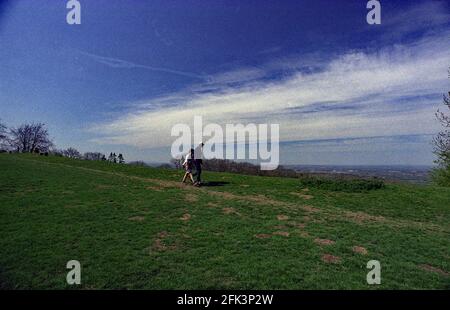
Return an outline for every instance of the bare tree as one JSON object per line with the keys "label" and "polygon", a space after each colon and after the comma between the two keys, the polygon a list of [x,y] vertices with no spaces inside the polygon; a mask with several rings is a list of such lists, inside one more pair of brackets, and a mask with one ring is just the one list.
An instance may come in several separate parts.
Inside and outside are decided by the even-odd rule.
{"label": "bare tree", "polygon": [[65,156],[64,155],[64,150],[61,150],[56,148],[52,148],[51,150],[50,148],[50,155],[61,157]]}
{"label": "bare tree", "polygon": [[0,121],[0,140],[6,139],[7,133],[7,128],[3,123],[2,124],[0,119]]}
{"label": "bare tree", "polygon": [[88,160],[99,161],[104,159],[105,155],[99,152],[86,152],[83,157],[84,159]]}
{"label": "bare tree", "polygon": [[38,152],[36,151],[47,152],[53,145],[53,144],[49,137],[48,131],[44,123],[33,123],[29,124],[23,124],[17,128],[12,128],[10,131],[10,135],[9,144],[20,152]]}
{"label": "bare tree", "polygon": [[82,157],[79,151],[72,147],[69,147],[69,148],[63,151],[63,155],[66,157],[74,159],[80,159]]}
{"label": "bare tree", "polygon": [[120,155],[118,157],[115,152],[111,152],[107,160],[110,162],[115,163],[123,163],[125,162],[122,154],[118,154]]}
{"label": "bare tree", "polygon": [[118,159],[118,163],[122,164],[126,162],[125,161],[123,155],[120,153],[118,156],[117,161]]}
{"label": "bare tree", "polygon": [[0,119],[0,121],[0,150],[1,150],[8,147],[6,146],[7,142],[7,138],[8,138],[7,132],[7,128],[3,123],[2,124]]}
{"label": "bare tree", "polygon": [[[436,113],[436,117],[443,127],[443,130],[433,139],[434,145],[434,152],[438,158],[436,162],[442,167],[446,168],[450,167],[450,116],[439,110]],[[446,107],[450,110],[450,90],[447,95],[445,93],[443,96],[443,102]],[[450,67],[449,69],[449,79],[450,77]]]}

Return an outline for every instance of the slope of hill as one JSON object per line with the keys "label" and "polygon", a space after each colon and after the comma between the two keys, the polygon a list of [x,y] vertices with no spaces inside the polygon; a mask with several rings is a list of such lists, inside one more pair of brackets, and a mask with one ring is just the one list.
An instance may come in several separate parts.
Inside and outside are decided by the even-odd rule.
{"label": "slope of hill", "polygon": [[[82,267],[82,284],[76,288],[216,289],[370,289],[449,288],[450,258],[450,188],[401,184],[389,184],[383,189],[360,193],[335,192],[300,187],[298,179],[262,177],[205,172],[204,179],[210,182],[200,189],[180,184],[181,171],[28,155],[0,154],[0,288],[72,288],[66,284],[66,263],[70,260],[79,260]],[[382,284],[373,286],[366,283],[367,262],[373,259],[380,261]]]}

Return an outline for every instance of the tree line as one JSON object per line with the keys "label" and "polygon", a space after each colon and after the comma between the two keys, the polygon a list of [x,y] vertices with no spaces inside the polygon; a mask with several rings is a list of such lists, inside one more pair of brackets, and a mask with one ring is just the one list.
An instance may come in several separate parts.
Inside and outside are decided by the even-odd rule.
{"label": "tree line", "polygon": [[23,124],[18,127],[13,127],[9,128],[0,121],[0,152],[32,153],[44,155],[51,155],[60,156],[77,159],[104,161],[115,163],[125,163],[124,155],[120,153],[111,152],[107,158],[104,153],[96,152],[87,152],[82,154],[76,149],[72,147],[65,149],[57,149],[54,144],[44,123],[27,123]]}

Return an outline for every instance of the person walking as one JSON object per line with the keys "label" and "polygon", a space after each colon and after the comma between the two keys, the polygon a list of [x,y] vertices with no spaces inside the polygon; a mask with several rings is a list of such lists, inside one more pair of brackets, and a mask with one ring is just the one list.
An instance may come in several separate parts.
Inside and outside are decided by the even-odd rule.
{"label": "person walking", "polygon": [[195,183],[192,172],[192,169],[194,165],[194,149],[190,149],[190,152],[187,154],[183,163],[183,166],[185,170],[185,172],[184,176],[182,180],[182,183],[185,183],[186,178],[189,177],[192,183],[195,185]]}
{"label": "person walking", "polygon": [[195,182],[194,185],[197,186],[201,186],[201,177],[203,161],[203,149],[204,143],[202,142],[195,148],[194,153],[195,178]]}

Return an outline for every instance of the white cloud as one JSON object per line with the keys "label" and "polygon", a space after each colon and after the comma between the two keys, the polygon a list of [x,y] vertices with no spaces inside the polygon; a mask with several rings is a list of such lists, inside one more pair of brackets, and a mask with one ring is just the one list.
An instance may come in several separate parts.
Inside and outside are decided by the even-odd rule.
{"label": "white cloud", "polygon": [[[450,63],[448,39],[450,32],[445,32],[410,44],[387,47],[373,53],[354,51],[344,54],[325,64],[321,70],[311,73],[297,72],[282,80],[262,79],[264,71],[257,69],[245,68],[219,74],[206,82],[179,93],[135,105],[135,110],[111,122],[99,124],[91,128],[102,135],[94,140],[99,143],[132,145],[140,148],[168,146],[172,143],[171,128],[178,123],[191,124],[195,115],[202,115],[205,122],[214,122],[222,125],[228,123],[280,123],[281,141],[358,137],[407,134],[429,134],[438,131],[433,114],[439,102],[440,95],[448,83],[446,71]],[[436,95],[436,102],[416,97],[422,95]],[[303,113],[302,109],[308,108],[314,111],[317,106],[322,108],[312,113]],[[349,104],[353,105],[354,109],[339,109]],[[229,86],[235,82],[240,82],[239,86]],[[315,66],[313,58],[309,65]],[[410,98],[410,102],[405,102],[404,98]]]}

